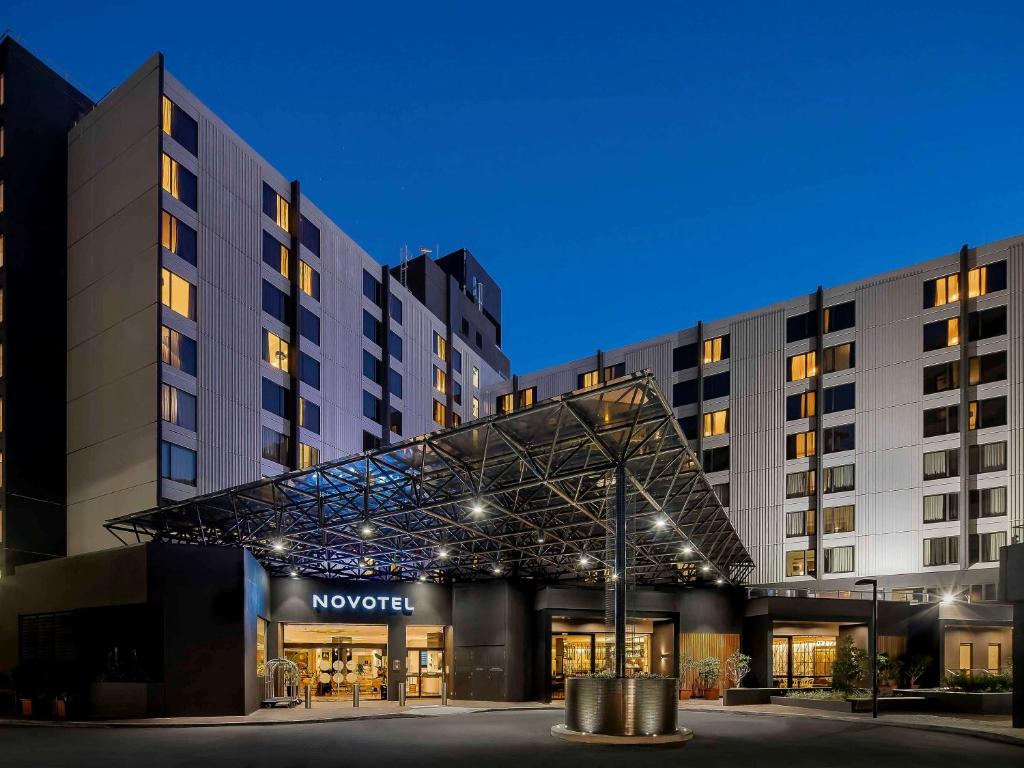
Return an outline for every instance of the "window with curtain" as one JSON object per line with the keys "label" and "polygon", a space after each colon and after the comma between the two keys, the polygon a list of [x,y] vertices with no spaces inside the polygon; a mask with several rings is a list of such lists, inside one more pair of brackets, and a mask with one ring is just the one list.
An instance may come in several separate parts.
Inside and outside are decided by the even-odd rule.
{"label": "window with curtain", "polygon": [[971,401],[968,405],[968,426],[970,430],[982,429],[1005,425],[1007,421],[1007,398],[1003,396]]}
{"label": "window with curtain", "polygon": [[855,367],[855,344],[851,342],[846,343],[826,348],[823,353],[823,373],[831,373]]}
{"label": "window with curtain", "polygon": [[989,488],[969,490],[969,510],[971,519],[1002,517],[1007,514],[1007,490],[1005,486]]}
{"label": "window with curtain", "polygon": [[971,298],[1005,289],[1007,285],[1007,262],[1005,260],[969,269],[968,276],[968,297]]}
{"label": "window with curtain", "polygon": [[786,435],[786,456],[787,460],[814,456],[816,452],[816,434],[814,430],[790,434]]}
{"label": "window with curtain", "polygon": [[969,560],[972,565],[979,562],[999,562],[999,550],[1006,545],[1006,530],[987,533],[971,534],[969,538],[970,554]]}
{"label": "window with curtain", "polygon": [[940,450],[923,453],[923,480],[933,480],[959,476],[959,448]]}
{"label": "window with curtain", "polygon": [[190,375],[196,375],[197,367],[197,355],[196,342],[175,330],[162,325],[161,330],[161,358],[162,362],[177,368]]}
{"label": "window with curtain", "polygon": [[787,416],[787,420],[793,420],[812,417],[816,414],[816,392],[813,390],[807,392],[797,393],[787,396],[786,410]]}
{"label": "window with curtain", "polygon": [[923,285],[923,309],[941,306],[959,300],[959,273],[954,273],[934,279],[925,281]]}
{"label": "window with curtain", "polygon": [[709,437],[728,433],[729,429],[728,421],[729,409],[724,409],[704,414],[704,436]]}
{"label": "window with curtain", "polygon": [[928,567],[954,564],[958,563],[959,536],[946,536],[942,537],[927,538],[923,540],[923,566]]}
{"label": "window with curtain", "polygon": [[824,470],[824,480],[823,493],[829,493],[854,490],[854,485],[855,465],[850,464],[841,466],[827,467]]}
{"label": "window with curtain", "polygon": [[181,222],[166,211],[161,211],[161,246],[194,266],[197,264],[197,232]]}
{"label": "window with curtain", "polygon": [[268,330],[264,329],[263,359],[273,367],[286,372],[289,372],[289,343],[285,340]]}
{"label": "window with curtain", "polygon": [[969,384],[973,386],[1006,380],[1007,376],[1007,354],[1005,350],[978,356],[974,356],[969,359]]}
{"label": "window with curtain", "polygon": [[791,537],[813,535],[815,530],[815,509],[792,511],[786,514],[786,536]]}
{"label": "window with curtain", "polygon": [[1005,470],[1007,466],[1007,441],[969,446],[969,470],[972,475]]}
{"label": "window with curtain", "polygon": [[797,472],[786,474],[786,498],[798,498],[813,495],[816,491],[816,475],[815,470]]}
{"label": "window with curtain", "polygon": [[194,211],[197,209],[197,177],[187,169],[182,166],[167,154],[163,154],[161,172],[162,188],[172,196]]}
{"label": "window with curtain", "polygon": [[730,358],[730,350],[729,335],[727,334],[722,336],[705,340],[703,346],[703,362],[707,364]]}
{"label": "window with curtain", "polygon": [[923,326],[923,352],[932,351],[959,344],[959,317],[954,317],[928,323]]}
{"label": "window with curtain", "polygon": [[923,496],[923,523],[954,521],[959,519],[958,509],[959,505],[959,492],[942,493]]}
{"label": "window with curtain", "polygon": [[815,565],[814,563],[815,553],[814,549],[808,550],[794,550],[786,553],[786,577],[812,576],[815,575]]}
{"label": "window with curtain", "polygon": [[823,508],[823,524],[824,528],[823,533],[827,534],[834,533],[845,533],[854,531],[855,525],[855,509],[853,504],[829,507]]}
{"label": "window with curtain", "polygon": [[842,546],[838,547],[826,548],[824,551],[825,573],[846,573],[853,572],[854,568],[854,546]]}
{"label": "window with curtain", "polygon": [[787,381],[797,381],[812,377],[817,374],[816,351],[810,351],[808,352],[795,355],[788,358],[787,367]]}
{"label": "window with curtain", "polygon": [[824,308],[824,332],[829,333],[854,327],[855,323],[855,301],[850,301]]}

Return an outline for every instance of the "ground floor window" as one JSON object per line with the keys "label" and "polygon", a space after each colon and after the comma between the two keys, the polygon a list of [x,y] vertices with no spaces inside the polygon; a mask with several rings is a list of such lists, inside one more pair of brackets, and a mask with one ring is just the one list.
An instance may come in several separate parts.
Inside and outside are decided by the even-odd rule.
{"label": "ground floor window", "polygon": [[[551,692],[553,698],[564,698],[565,678],[614,668],[614,633],[599,631],[557,631],[553,629],[551,637]],[[652,633],[646,630],[646,626],[629,625],[627,629],[626,648],[626,676],[651,672],[651,655]]]}
{"label": "ground floor window", "polygon": [[835,657],[837,637],[788,635],[774,637],[772,647],[773,687],[789,688],[826,687],[832,684],[832,667]]}
{"label": "ground floor window", "polygon": [[375,699],[387,697],[387,649],[388,627],[383,625],[317,624],[286,624],[283,631],[284,655],[298,666],[300,674],[300,691],[308,684],[318,699],[351,699],[354,685],[359,684],[361,698]]}

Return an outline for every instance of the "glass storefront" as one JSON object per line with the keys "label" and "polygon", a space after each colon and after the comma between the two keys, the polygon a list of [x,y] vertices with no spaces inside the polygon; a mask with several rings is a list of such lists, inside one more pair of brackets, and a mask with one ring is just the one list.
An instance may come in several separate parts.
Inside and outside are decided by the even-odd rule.
{"label": "glass storefront", "polygon": [[[614,667],[614,633],[600,631],[571,631],[559,632],[553,631],[551,637],[551,696],[556,699],[564,698],[565,678],[595,672]],[[627,633],[626,646],[626,675],[651,672],[651,652],[652,632],[636,630],[648,629],[647,625],[640,627],[631,625]]]}
{"label": "glass storefront", "polygon": [[387,698],[387,647],[388,627],[383,625],[319,624],[285,624],[283,628],[284,655],[298,665],[300,674],[300,691],[311,685],[314,696],[323,700],[351,698],[354,684],[360,685],[360,697],[367,699]]}
{"label": "glass storefront", "polygon": [[445,632],[443,626],[411,626],[406,628],[406,695],[411,698],[426,697],[439,697],[441,693],[441,685],[446,672],[445,655]]}
{"label": "glass storefront", "polygon": [[837,638],[833,637],[792,635],[794,636],[773,636],[772,654],[773,686],[784,688],[798,688],[829,687],[832,681],[832,667],[835,657]]}

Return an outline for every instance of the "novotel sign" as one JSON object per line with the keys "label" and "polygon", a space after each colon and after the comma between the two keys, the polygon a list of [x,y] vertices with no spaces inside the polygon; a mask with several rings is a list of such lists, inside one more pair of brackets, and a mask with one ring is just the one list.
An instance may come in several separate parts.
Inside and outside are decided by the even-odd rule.
{"label": "novotel sign", "polygon": [[312,608],[317,609],[350,610],[383,613],[396,613],[413,614],[414,608],[408,597],[381,595],[354,595],[321,593],[312,595]]}

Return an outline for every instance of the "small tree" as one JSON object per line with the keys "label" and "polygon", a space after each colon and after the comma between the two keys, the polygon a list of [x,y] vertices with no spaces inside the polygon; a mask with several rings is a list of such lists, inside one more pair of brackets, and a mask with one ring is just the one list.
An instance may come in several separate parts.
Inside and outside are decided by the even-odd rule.
{"label": "small tree", "polygon": [[725,666],[728,677],[736,687],[740,687],[742,679],[749,673],[752,657],[737,650],[728,656],[725,662]]}
{"label": "small tree", "polygon": [[923,654],[918,654],[909,657],[904,665],[904,669],[909,685],[912,687],[916,685],[918,680],[932,664],[933,659],[929,655]]}
{"label": "small tree", "polygon": [[897,684],[902,666],[902,662],[897,659],[893,659],[884,654],[878,654],[876,659],[877,667],[877,676],[878,684],[889,686]]}
{"label": "small tree", "polygon": [[691,655],[687,653],[683,653],[680,657],[679,666],[679,671],[680,687],[687,690],[691,679],[696,669],[696,662]]}
{"label": "small tree", "polygon": [[854,645],[852,635],[844,635],[840,639],[836,649],[832,670],[832,686],[833,690],[846,693],[852,693],[864,677],[869,667],[867,651]]}
{"label": "small tree", "polygon": [[721,661],[716,657],[709,656],[700,659],[696,663],[696,672],[703,691],[716,687],[721,674]]}

